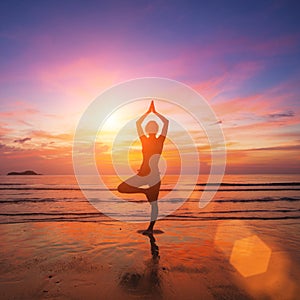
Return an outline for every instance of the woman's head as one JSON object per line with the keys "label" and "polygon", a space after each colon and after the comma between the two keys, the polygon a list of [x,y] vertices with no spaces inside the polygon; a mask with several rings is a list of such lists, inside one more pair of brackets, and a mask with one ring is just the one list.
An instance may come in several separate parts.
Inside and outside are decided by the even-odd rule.
{"label": "woman's head", "polygon": [[145,130],[148,135],[151,134],[157,134],[159,127],[156,121],[150,121],[146,124],[145,129]]}

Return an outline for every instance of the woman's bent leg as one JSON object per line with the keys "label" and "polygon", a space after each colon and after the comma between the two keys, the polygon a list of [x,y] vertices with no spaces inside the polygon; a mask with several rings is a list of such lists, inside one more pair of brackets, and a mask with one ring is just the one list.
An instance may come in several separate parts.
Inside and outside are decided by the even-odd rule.
{"label": "woman's bent leg", "polygon": [[121,193],[141,193],[145,194],[146,193],[146,189],[140,188],[140,186],[144,185],[144,178],[138,175],[136,175],[129,178],[125,181],[121,183],[118,187],[118,191]]}
{"label": "woman's bent leg", "polygon": [[118,192],[123,193],[144,193],[145,195],[145,189],[133,186],[130,185],[125,182],[122,182],[118,187]]}

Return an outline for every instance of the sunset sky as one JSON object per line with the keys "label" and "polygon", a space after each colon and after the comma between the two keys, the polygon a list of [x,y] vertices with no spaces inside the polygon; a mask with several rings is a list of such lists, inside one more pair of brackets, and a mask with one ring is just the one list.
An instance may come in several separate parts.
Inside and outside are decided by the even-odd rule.
{"label": "sunset sky", "polygon": [[227,173],[300,173],[300,105],[300,32],[299,5],[297,1],[280,1],[71,1],[1,1],[0,9],[0,174],[31,169],[44,174],[72,174],[72,142],[77,123],[86,108],[103,90],[123,81],[141,77],[164,77],[180,81],[192,87],[207,99],[222,124],[227,146]]}

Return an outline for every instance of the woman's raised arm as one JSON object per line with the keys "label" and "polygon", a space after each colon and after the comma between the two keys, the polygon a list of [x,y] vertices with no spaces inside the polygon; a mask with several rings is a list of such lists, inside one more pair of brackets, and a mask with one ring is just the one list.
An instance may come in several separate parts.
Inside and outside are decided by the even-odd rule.
{"label": "woman's raised arm", "polygon": [[151,104],[153,106],[149,108],[152,108],[153,113],[157,115],[159,119],[163,122],[163,126],[162,130],[161,135],[165,137],[167,136],[168,127],[169,123],[169,120],[155,110],[154,104],[153,100]]}
{"label": "woman's raised arm", "polygon": [[148,115],[151,111],[152,105],[153,100],[147,112],[140,117],[136,122],[137,131],[139,136],[140,137],[144,135],[145,135],[144,130],[143,132],[142,124],[144,120]]}
{"label": "woman's raised arm", "polygon": [[166,137],[167,135],[168,130],[169,120],[167,119],[162,115],[157,112],[154,113],[160,118],[163,123],[163,127],[161,133],[162,136]]}

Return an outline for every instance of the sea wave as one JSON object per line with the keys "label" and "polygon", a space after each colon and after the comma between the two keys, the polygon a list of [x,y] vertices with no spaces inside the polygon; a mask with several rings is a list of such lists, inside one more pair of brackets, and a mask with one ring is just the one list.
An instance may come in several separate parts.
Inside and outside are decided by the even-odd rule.
{"label": "sea wave", "polygon": [[[164,220],[173,221],[212,221],[233,220],[259,220],[263,221],[282,220],[300,220],[300,215],[265,216],[235,216],[229,215],[231,216],[209,216],[205,217],[193,216],[168,216],[164,218]],[[29,218],[17,218],[10,220],[0,220],[0,224],[14,224],[19,223],[42,222],[94,222],[98,223],[103,222],[114,222],[115,220],[102,216],[95,217],[89,216],[72,217],[68,216],[59,216],[51,218],[33,218],[29,216]]]}
{"label": "sea wave", "polygon": [[229,203],[242,202],[271,202],[288,201],[292,202],[299,201],[300,201],[300,198],[286,197],[263,197],[265,198],[251,199],[217,199],[212,201],[221,203],[225,202]]}
{"label": "sea wave", "polygon": [[[0,216],[69,216],[88,217],[92,217],[103,216],[103,213],[99,212],[63,212],[61,213],[57,212],[17,212],[13,213],[0,213]],[[255,213],[291,213],[300,212],[300,209],[255,209],[251,210],[243,210],[213,211],[204,211],[206,212],[200,211],[195,214],[197,215],[192,215],[188,217],[197,218],[199,214],[200,215],[206,215],[229,214],[233,214],[248,213],[246,214]],[[186,217],[189,215],[185,213],[183,214],[176,214],[173,216],[180,217]]]}
{"label": "sea wave", "polygon": [[[215,182],[217,183],[197,183],[196,186],[300,186],[300,182],[272,182],[252,183],[235,183],[225,182],[219,183]],[[45,188],[50,189],[46,186],[52,186],[56,184],[45,184],[44,183],[45,187],[31,187],[29,186],[33,183],[21,182],[14,183],[12,182],[3,182],[5,183],[0,183],[0,186],[17,186],[21,185],[28,186],[31,188],[39,188],[37,189]],[[74,188],[79,190],[79,187]],[[189,184],[184,184],[187,185],[191,185]],[[64,189],[66,188],[61,188]]]}
{"label": "sea wave", "polygon": [[224,186],[300,186],[300,182],[270,182],[268,183],[198,183],[195,185],[200,186],[204,186],[209,185],[213,186],[217,185]]}
{"label": "sea wave", "polygon": [[[62,198],[26,198],[20,199],[16,198],[7,200],[0,200],[0,204],[8,204],[29,203],[33,203],[56,202],[87,202],[86,198],[69,198],[66,197]],[[210,202],[219,203],[233,203],[262,202],[280,202],[284,201],[291,202],[296,202],[300,201],[300,198],[292,197],[262,197],[264,198],[242,199],[215,199]],[[161,201],[169,203],[184,202],[187,200],[183,198],[165,198]],[[98,202],[106,202],[110,203],[112,202],[116,202],[117,199],[113,198],[107,199],[94,198],[89,200],[95,203]],[[130,202],[144,202],[147,200],[140,199],[142,200],[132,199],[126,199]],[[199,202],[199,198],[191,198],[187,201],[194,202]]]}
{"label": "sea wave", "polygon": [[[16,187],[18,188],[12,187],[1,187],[0,190],[14,190],[18,191],[22,190],[27,191],[36,191],[40,190],[47,191],[109,191],[117,191],[117,189],[115,188],[109,188],[111,189],[103,188],[71,188],[63,187],[65,188],[57,187]],[[295,187],[295,188],[290,187],[268,188],[240,188],[230,189],[228,188],[224,189],[216,187],[215,189],[198,189],[196,188],[192,190],[197,191],[219,191],[223,192],[244,191],[300,191],[300,186],[299,188]],[[180,188],[180,189],[165,188],[161,188],[160,191],[190,191],[191,189]]]}

